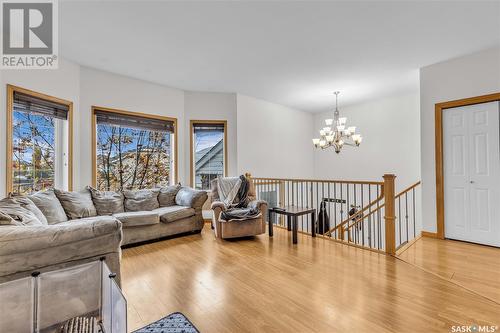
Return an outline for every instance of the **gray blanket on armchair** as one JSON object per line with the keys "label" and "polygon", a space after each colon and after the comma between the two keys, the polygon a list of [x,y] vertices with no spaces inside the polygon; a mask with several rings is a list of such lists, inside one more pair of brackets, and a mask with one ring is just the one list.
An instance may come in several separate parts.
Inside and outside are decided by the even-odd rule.
{"label": "gray blanket on armchair", "polygon": [[[223,193],[219,192],[222,201],[225,203],[226,209],[222,211],[220,219],[225,221],[234,220],[245,220],[260,217],[260,210],[256,207],[249,206],[248,192],[250,184],[247,178],[243,175],[241,175],[238,182],[230,181],[232,180],[227,181],[223,178],[218,179],[218,189],[226,188],[225,193],[236,193],[235,197],[232,203],[227,204]],[[233,185],[235,187],[227,189],[229,184]]]}

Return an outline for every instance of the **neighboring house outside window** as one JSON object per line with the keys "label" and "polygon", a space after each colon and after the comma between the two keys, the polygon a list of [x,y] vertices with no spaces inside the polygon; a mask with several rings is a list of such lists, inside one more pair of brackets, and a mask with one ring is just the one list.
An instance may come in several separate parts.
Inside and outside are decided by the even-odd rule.
{"label": "neighboring house outside window", "polygon": [[20,88],[9,86],[8,97],[12,100],[8,126],[12,134],[9,139],[8,146],[10,150],[8,173],[8,192],[16,194],[26,194],[55,187],[65,189],[71,189],[70,159],[71,131],[70,127],[72,103],[43,95]]}
{"label": "neighboring house outside window", "polygon": [[225,176],[227,167],[226,164],[226,121],[191,121],[192,142],[191,171],[191,176],[195,189],[210,190],[210,184],[212,180],[220,176]]}
{"label": "neighboring house outside window", "polygon": [[153,116],[134,113],[104,110],[95,107],[94,112],[97,133],[95,145],[96,153],[95,159],[96,163],[95,181],[96,188],[100,190],[118,190],[152,188],[173,184],[175,175],[174,160],[174,144],[175,120],[170,118]]}

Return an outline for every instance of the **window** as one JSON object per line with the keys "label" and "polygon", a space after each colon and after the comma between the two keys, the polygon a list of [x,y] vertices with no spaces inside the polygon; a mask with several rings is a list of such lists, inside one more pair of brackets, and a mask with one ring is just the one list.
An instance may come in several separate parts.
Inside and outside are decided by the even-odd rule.
{"label": "window", "polygon": [[176,176],[175,147],[176,119],[130,112],[93,107],[93,114],[94,123],[93,128],[94,150],[94,186],[101,190],[117,190],[151,188],[173,184]]}
{"label": "window", "polygon": [[210,182],[219,176],[225,176],[227,173],[227,160],[226,156],[227,146],[226,133],[227,121],[191,121],[191,178],[192,186],[197,189],[210,190]]}
{"label": "window", "polygon": [[71,161],[72,127],[71,123],[72,113],[72,102],[67,101],[9,85],[7,94],[8,98],[7,126],[8,132],[7,147],[8,151],[7,160],[7,193],[25,194],[54,187],[71,190]]}

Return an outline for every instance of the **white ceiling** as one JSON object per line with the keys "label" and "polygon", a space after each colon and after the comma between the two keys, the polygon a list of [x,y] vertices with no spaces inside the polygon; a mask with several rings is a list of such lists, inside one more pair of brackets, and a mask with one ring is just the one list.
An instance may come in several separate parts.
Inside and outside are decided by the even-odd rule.
{"label": "white ceiling", "polygon": [[342,105],[357,103],[379,96],[418,89],[418,68],[500,44],[500,2],[451,2],[375,2],[286,2],[282,1],[264,2],[192,2],[148,1],[122,2],[66,1],[59,4],[61,55],[84,65],[187,90],[225,92],[237,92],[311,112],[325,111],[332,108],[334,98],[331,92],[339,89],[342,93],[340,99]]}

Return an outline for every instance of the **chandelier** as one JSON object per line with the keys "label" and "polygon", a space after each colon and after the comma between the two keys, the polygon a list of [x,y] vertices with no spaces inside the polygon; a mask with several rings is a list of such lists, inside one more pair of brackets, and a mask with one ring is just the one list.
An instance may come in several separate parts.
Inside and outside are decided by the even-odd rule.
{"label": "chandelier", "polygon": [[325,148],[333,147],[336,153],[340,152],[344,145],[351,146],[359,146],[362,141],[362,137],[360,134],[356,134],[356,127],[352,126],[346,127],[347,118],[340,116],[338,108],[338,99],[339,91],[334,92],[336,99],[336,106],[333,119],[326,119],[325,122],[326,126],[319,131],[321,137],[312,139],[313,143],[316,148],[327,149]]}

